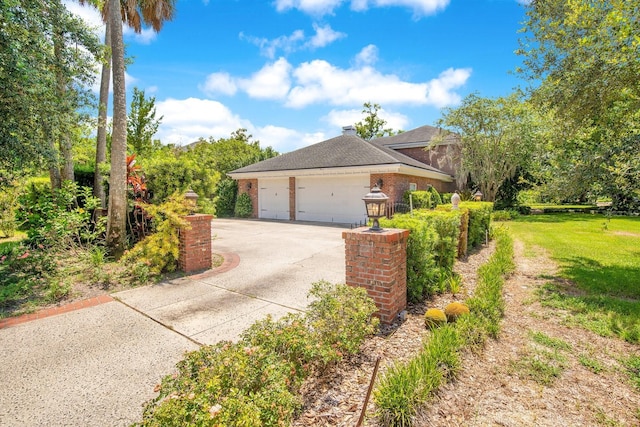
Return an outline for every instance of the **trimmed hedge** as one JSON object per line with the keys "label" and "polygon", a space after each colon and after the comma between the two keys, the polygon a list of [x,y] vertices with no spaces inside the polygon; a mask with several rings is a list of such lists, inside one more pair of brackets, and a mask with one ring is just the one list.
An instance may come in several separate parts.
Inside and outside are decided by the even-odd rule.
{"label": "trimmed hedge", "polygon": [[425,221],[432,225],[436,232],[436,240],[433,246],[437,266],[449,272],[452,271],[457,252],[459,236],[463,212],[459,210],[455,211],[449,211],[421,210],[419,211],[414,211],[414,217]]}
{"label": "trimmed hedge", "polygon": [[411,196],[412,204],[414,210],[419,209],[432,209],[439,205],[443,203],[442,199],[435,187],[431,186],[428,190],[420,191],[405,191],[403,195],[403,202],[409,205],[410,196]]}
{"label": "trimmed hedge", "polygon": [[407,214],[399,214],[390,219],[380,219],[381,227],[390,228],[410,229],[410,234],[407,245],[407,297],[409,301],[419,302],[432,295],[436,294],[440,288],[439,283],[441,278],[451,274],[458,249],[458,243],[461,221],[464,214],[460,211],[436,211],[423,209],[414,211],[413,215]]}
{"label": "trimmed hedge", "polygon": [[413,217],[408,214],[394,215],[393,219],[380,219],[380,223],[381,227],[388,228],[409,229],[410,233],[407,244],[407,297],[409,301],[414,302],[422,301],[424,297],[434,293],[434,284],[438,279],[438,271],[434,251],[437,236],[435,228],[426,221]]}
{"label": "trimmed hedge", "polygon": [[410,195],[411,197],[411,204],[414,210],[419,209],[432,209],[432,194],[428,191],[406,191],[403,195],[403,202],[409,205],[410,203]]}
{"label": "trimmed hedge", "polygon": [[[466,209],[469,213],[468,240],[467,249],[470,249],[479,246],[485,242],[486,234],[490,227],[491,218],[491,214],[493,211],[493,202],[484,202],[468,201],[459,203],[460,210]],[[437,210],[444,210],[448,211],[452,210],[452,205],[448,204],[439,206]]]}

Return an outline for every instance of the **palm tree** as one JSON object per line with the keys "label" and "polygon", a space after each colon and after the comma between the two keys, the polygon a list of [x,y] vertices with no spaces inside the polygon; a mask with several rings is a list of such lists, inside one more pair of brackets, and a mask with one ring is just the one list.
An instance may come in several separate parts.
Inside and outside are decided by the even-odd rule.
{"label": "palm tree", "polygon": [[127,125],[126,106],[124,48],[122,29],[122,21],[133,27],[136,31],[140,30],[140,15],[138,11],[138,6],[144,22],[152,26],[158,32],[165,21],[172,18],[175,10],[175,0],[128,0],[124,4],[119,0],[108,0],[108,23],[111,27],[111,49],[113,84],[113,127],[111,149],[111,159],[110,190],[108,207],[109,213],[107,225],[107,244],[116,259],[124,253],[126,236],[127,195],[126,172]]}

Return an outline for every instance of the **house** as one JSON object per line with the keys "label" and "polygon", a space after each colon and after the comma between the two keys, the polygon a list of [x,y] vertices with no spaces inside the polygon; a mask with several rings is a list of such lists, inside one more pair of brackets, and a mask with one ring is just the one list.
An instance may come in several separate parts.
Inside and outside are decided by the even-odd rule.
{"label": "house", "polygon": [[452,164],[445,170],[438,168],[438,153],[454,143],[454,139],[450,137],[443,138],[444,148],[435,147],[428,151],[424,150],[440,131],[436,128],[425,126],[395,136],[366,141],[357,136],[354,126],[345,126],[340,136],[232,171],[229,176],[238,181],[239,193],[248,193],[253,203],[253,218],[345,223],[357,223],[366,221],[365,207],[362,198],[376,183],[388,197],[390,202],[400,202],[405,190],[424,190],[433,185],[439,192],[452,192],[456,188]]}

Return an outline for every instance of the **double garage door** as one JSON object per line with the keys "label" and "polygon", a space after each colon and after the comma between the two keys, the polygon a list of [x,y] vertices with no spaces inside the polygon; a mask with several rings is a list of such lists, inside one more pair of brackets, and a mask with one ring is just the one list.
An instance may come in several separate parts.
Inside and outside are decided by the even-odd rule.
{"label": "double garage door", "polygon": [[[366,221],[366,213],[362,197],[370,191],[369,180],[369,174],[365,175],[354,175],[335,177],[296,177],[295,202],[296,211],[295,216],[296,220],[341,223],[354,223]],[[260,218],[279,219],[289,219],[289,179],[265,179],[259,181],[259,204]]]}

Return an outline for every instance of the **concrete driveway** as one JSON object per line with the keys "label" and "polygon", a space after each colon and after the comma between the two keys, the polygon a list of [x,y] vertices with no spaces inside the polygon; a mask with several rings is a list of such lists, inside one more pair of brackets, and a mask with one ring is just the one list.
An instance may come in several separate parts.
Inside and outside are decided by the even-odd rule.
{"label": "concrete driveway", "polygon": [[213,223],[213,251],[228,254],[238,264],[228,271],[187,277],[148,287],[139,288],[114,294],[114,301],[0,329],[0,426],[125,426],[140,419],[142,404],[155,395],[153,388],[165,374],[169,374],[184,352],[198,348],[198,343],[209,344],[225,339],[236,339],[241,331],[267,314],[279,315],[306,308],[306,295],[312,282],[323,279],[333,282],[344,282],[344,246],[340,228],[294,223],[215,219]]}
{"label": "concrete driveway", "polygon": [[341,236],[343,229],[334,227],[305,224],[227,219],[214,219],[212,226],[214,252],[226,254],[229,258],[239,257],[239,264],[234,268],[223,273],[204,274],[182,278],[146,288],[138,288],[114,294],[115,298],[131,307],[144,313],[153,319],[201,344],[211,344],[223,340],[233,340],[254,321],[263,318],[268,314],[278,317],[288,312],[304,310],[308,303],[307,295],[312,283],[322,279],[335,283],[345,281],[344,244]]}

